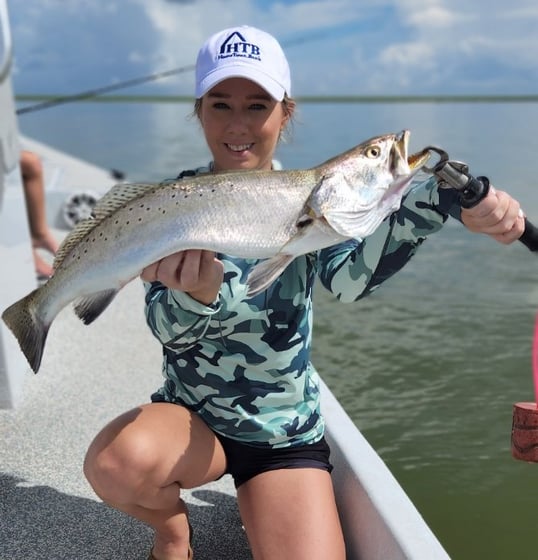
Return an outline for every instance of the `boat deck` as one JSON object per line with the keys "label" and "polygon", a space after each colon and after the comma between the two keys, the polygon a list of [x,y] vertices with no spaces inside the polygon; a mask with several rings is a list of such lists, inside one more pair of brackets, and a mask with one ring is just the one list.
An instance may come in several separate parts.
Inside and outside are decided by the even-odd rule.
{"label": "boat deck", "polygon": [[[25,395],[18,407],[12,410],[0,410],[0,436],[2,443],[0,454],[0,553],[1,560],[75,559],[80,560],[115,559],[146,560],[152,541],[152,533],[148,527],[105,505],[97,498],[83,476],[82,465],[86,448],[103,425],[121,412],[147,401],[150,394],[160,383],[160,349],[145,324],[143,314],[143,290],[141,282],[137,280],[126,287],[100,318],[90,326],[83,325],[70,308],[64,310],[52,325],[40,372],[35,376],[29,373],[24,385]],[[213,560],[217,549],[221,559],[247,560],[251,557],[238,513],[232,480],[227,476],[219,481],[184,494],[194,528],[195,560]]]}

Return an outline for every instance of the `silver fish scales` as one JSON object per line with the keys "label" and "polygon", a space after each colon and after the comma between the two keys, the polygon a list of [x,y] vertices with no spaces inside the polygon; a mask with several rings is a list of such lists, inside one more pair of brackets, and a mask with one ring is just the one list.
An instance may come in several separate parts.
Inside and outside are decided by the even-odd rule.
{"label": "silver fish scales", "polygon": [[249,297],[256,295],[276,279],[296,256],[333,245],[349,238],[362,238],[372,233],[383,219],[397,209],[413,176],[427,161],[428,154],[407,155],[409,131],[373,138],[311,169],[283,171],[238,171],[201,175],[172,182],[153,184],[119,184],[112,188],[96,205],[93,217],[78,224],[63,242],[54,262],[54,274],[46,283],[6,309],[1,316],[15,336],[32,369],[39,370],[49,328],[59,311],[71,302],[75,302],[75,313],[87,324],[96,319],[110,303],[118,291],[150,264],[178,251],[190,249],[205,249],[246,258],[266,259],[254,266],[248,277]]}

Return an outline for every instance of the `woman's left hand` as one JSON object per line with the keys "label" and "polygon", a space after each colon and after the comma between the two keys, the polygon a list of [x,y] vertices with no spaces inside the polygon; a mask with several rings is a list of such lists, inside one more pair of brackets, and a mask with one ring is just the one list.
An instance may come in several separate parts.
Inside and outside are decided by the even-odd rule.
{"label": "woman's left hand", "polygon": [[140,276],[145,282],[160,282],[168,288],[185,292],[201,303],[208,305],[216,299],[223,280],[224,269],[221,261],[216,258],[215,253],[211,251],[191,249],[174,253],[144,268]]}
{"label": "woman's left hand", "polygon": [[488,194],[479,204],[470,209],[462,209],[461,219],[464,224],[470,231],[477,233],[483,233],[489,235],[502,244],[509,244],[520,238],[525,229],[524,214],[521,209],[519,202],[505,192],[490,187]]}

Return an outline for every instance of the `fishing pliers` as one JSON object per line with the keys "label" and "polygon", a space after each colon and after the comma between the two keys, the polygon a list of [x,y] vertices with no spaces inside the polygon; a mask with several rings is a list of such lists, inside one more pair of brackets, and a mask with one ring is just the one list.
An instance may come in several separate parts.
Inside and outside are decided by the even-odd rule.
{"label": "fishing pliers", "polygon": [[[429,146],[424,149],[424,152],[432,152],[438,156],[438,161],[431,166],[422,168],[427,172],[435,175],[441,188],[452,188],[458,191],[461,205],[464,208],[471,208],[475,206],[483,199],[487,196],[490,188],[490,183],[488,178],[484,176],[474,177],[469,171],[468,165],[462,162],[449,159],[448,152],[435,146]],[[538,229],[525,217],[525,230],[519,240],[533,252],[538,251]]]}

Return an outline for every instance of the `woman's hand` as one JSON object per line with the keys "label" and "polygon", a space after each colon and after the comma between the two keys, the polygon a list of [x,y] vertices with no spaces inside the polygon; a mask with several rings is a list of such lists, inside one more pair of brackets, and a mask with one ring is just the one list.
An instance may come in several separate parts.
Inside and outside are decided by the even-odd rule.
{"label": "woman's hand", "polygon": [[185,292],[198,301],[206,305],[215,301],[222,283],[224,271],[222,262],[215,258],[215,252],[202,250],[187,250],[175,253],[164,258],[159,261],[148,266],[141,273],[142,280],[149,282],[159,281],[168,288]]}
{"label": "woman's hand", "polygon": [[488,234],[497,241],[504,244],[508,244],[518,239],[523,233],[525,228],[524,219],[524,214],[520,208],[519,202],[506,193],[490,187],[488,194],[478,205],[470,209],[462,209],[461,217],[465,226],[472,232]]}

